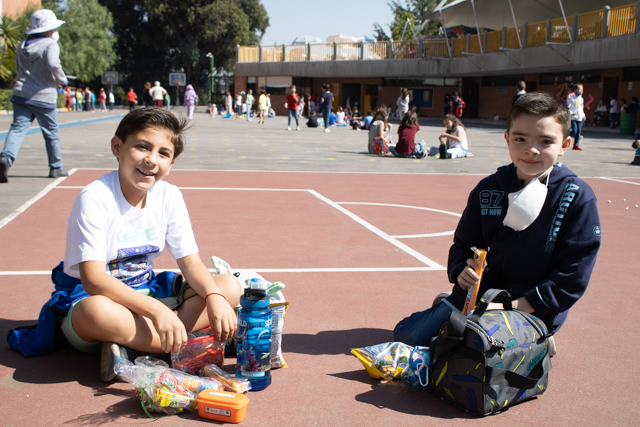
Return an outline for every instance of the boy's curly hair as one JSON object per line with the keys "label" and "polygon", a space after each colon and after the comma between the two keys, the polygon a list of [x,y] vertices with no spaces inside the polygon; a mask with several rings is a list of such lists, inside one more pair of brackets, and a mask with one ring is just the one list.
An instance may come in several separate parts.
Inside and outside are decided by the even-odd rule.
{"label": "boy's curly hair", "polygon": [[566,139],[569,135],[571,123],[571,115],[568,108],[564,102],[558,97],[549,93],[543,92],[531,92],[523,95],[518,99],[511,109],[507,122],[507,130],[509,133],[513,121],[520,116],[526,114],[542,117],[552,117],[557,123],[561,125],[563,136]]}
{"label": "boy's curly hair", "polygon": [[134,110],[127,114],[120,123],[114,135],[124,143],[129,135],[150,128],[154,128],[169,133],[170,139],[174,147],[173,159],[177,158],[184,150],[185,142],[185,133],[188,128],[189,121],[185,117],[179,118],[166,110],[158,107],[149,107]]}

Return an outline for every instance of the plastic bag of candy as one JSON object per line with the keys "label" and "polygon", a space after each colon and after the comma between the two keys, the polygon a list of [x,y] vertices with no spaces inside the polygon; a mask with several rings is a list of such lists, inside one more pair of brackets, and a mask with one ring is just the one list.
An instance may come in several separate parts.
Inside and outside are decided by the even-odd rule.
{"label": "plastic bag of candy", "polygon": [[251,384],[248,379],[238,378],[226,372],[216,365],[214,364],[209,364],[203,367],[202,367],[199,373],[200,377],[204,377],[217,380],[223,385],[225,391],[240,393],[245,393],[251,389]]}
{"label": "plastic bag of candy", "polygon": [[164,361],[146,356],[137,358],[134,364],[127,360],[117,363],[115,369],[119,378],[134,385],[136,389],[136,396],[139,398],[145,412],[149,411],[168,414],[176,414],[185,410],[194,411],[197,407],[196,398],[199,392],[209,389],[218,390],[224,390],[223,384],[213,378],[202,378],[169,368]]}
{"label": "plastic bag of candy", "polygon": [[116,364],[115,370],[119,378],[132,384],[136,389],[136,395],[139,399],[145,412],[149,411],[173,415],[181,412],[185,409],[192,411],[197,408],[197,402],[193,393],[187,390],[171,372],[166,363],[157,359],[146,356],[137,358],[135,365],[127,360]]}
{"label": "plastic bag of candy", "polygon": [[395,378],[399,378],[403,370],[407,367],[413,347],[399,342],[389,342],[372,346],[353,349],[351,351],[361,362],[371,377],[375,379],[382,378],[390,382]]}
{"label": "plastic bag of candy", "polygon": [[199,370],[204,366],[208,364],[215,364],[221,367],[224,362],[224,342],[217,341],[214,336],[209,335],[191,339],[187,341],[184,347],[177,352],[172,352],[171,357],[173,368],[194,375],[198,375]]}

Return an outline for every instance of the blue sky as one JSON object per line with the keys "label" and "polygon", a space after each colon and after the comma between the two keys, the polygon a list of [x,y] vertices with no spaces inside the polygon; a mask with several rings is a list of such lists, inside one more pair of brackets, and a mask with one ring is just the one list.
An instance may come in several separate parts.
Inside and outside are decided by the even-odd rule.
{"label": "blue sky", "polygon": [[344,33],[357,37],[368,36],[373,36],[373,25],[377,22],[389,33],[388,26],[394,18],[388,5],[389,0],[323,0],[319,2],[274,0],[261,0],[267,11],[270,23],[262,39],[262,45],[285,44],[290,44],[297,36],[308,35],[320,37],[324,42],[329,35]]}

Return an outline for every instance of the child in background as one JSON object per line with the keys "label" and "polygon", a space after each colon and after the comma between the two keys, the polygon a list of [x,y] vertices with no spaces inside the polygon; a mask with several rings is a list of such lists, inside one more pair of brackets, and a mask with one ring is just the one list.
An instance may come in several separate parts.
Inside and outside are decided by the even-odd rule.
{"label": "child in background", "polygon": [[389,152],[395,157],[402,157],[406,158],[410,157],[417,158],[422,158],[425,154],[425,143],[421,141],[416,144],[415,141],[415,136],[420,129],[417,116],[415,112],[409,110],[404,116],[399,125],[398,130],[398,143],[395,145],[389,145]]}
{"label": "child in background", "polygon": [[289,89],[289,93],[287,96],[288,121],[287,131],[291,130],[291,118],[294,117],[296,122],[296,130],[300,130],[299,124],[298,111],[297,111],[299,99],[298,95],[296,92],[296,86],[292,85]]}
{"label": "child in background", "polygon": [[100,91],[99,96],[100,110],[101,112],[105,112],[107,111],[106,106],[106,96],[104,88],[101,88]]}
{"label": "child in background", "polygon": [[339,107],[338,111],[336,114],[336,119],[335,123],[338,124],[345,124],[345,113],[342,107]]}
{"label": "child in background", "polygon": [[[447,158],[452,158],[465,157],[468,149],[468,145],[465,128],[461,121],[454,114],[446,114],[443,120],[446,127],[446,132],[439,135],[440,144],[444,142],[447,146]],[[439,152],[439,147],[431,147],[429,154],[434,155]]]}
{"label": "child in background", "polygon": [[307,123],[305,124],[310,128],[317,128],[318,126],[317,116],[315,110],[312,110],[310,113],[309,119]]}
{"label": "child in background", "polygon": [[581,133],[583,122],[586,117],[584,111],[584,100],[582,96],[583,90],[582,84],[578,83],[573,86],[573,91],[567,98],[566,103],[571,115],[571,126],[570,135],[574,141],[573,150],[582,150],[580,143],[581,141]]}
{"label": "child in background", "polygon": [[247,119],[248,121],[252,121],[251,117],[252,113],[252,107],[254,103],[254,98],[252,89],[249,89],[247,94],[245,100],[247,115]]}
{"label": "child in background", "polygon": [[266,90],[261,90],[261,93],[258,100],[259,118],[259,124],[265,124],[266,117],[267,113],[267,97],[265,91]]}
{"label": "child in background", "polygon": [[368,150],[371,155],[373,152],[373,138],[380,138],[384,139],[387,146],[392,143],[390,133],[392,129],[392,125],[387,121],[388,119],[386,112],[388,110],[384,109],[376,112],[371,123],[369,127],[368,134]]}
{"label": "child in background", "polygon": [[351,117],[350,124],[354,130],[360,129],[361,125],[360,121],[362,120],[362,117],[358,109],[358,107],[354,107],[353,110]]}
{"label": "child in background", "polygon": [[[182,348],[187,339],[187,333],[202,329],[210,325],[214,334],[222,340],[230,338],[236,329],[236,316],[233,309],[239,302],[242,287],[238,279],[230,275],[211,276],[200,257],[184,200],[179,188],[163,181],[184,148],[186,121],[157,106],[132,111],[121,121],[111,142],[112,153],[118,160],[118,170],[106,174],[83,189],[76,199],[68,221],[66,248],[63,266],[66,279],[82,285],[86,294],[73,301],[66,316],[62,319],[61,330],[73,347],[84,352],[99,352],[102,348],[101,379],[107,382],[115,377],[114,364],[123,358],[132,358],[135,351],[168,353]],[[175,259],[186,281],[179,276],[163,286],[153,270],[153,259],[161,255],[165,246]],[[170,305],[159,299],[168,296],[174,302]]]}
{"label": "child in background", "polygon": [[[471,246],[488,250],[478,300],[490,288],[507,290],[513,299],[513,307],[536,316],[546,324],[551,335],[556,333],[567,318],[568,312],[586,290],[601,242],[601,231],[595,194],[588,185],[557,160],[570,146],[570,114],[562,100],[548,93],[531,92],[524,95],[512,108],[504,135],[512,163],[501,167],[493,174],[483,179],[471,193],[454,235],[454,241],[448,256],[448,277],[453,286],[453,292],[439,295],[430,309],[415,313],[398,323],[394,331],[394,340],[413,346],[419,345],[428,346],[453,310],[462,311],[468,288],[479,280]],[[503,309],[501,302],[490,303],[489,309]],[[555,342],[550,339],[549,354],[555,354]]]}

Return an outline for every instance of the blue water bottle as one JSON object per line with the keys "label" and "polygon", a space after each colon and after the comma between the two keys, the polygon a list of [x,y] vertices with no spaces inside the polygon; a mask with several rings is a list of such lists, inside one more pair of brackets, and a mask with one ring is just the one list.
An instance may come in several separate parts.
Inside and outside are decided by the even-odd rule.
{"label": "blue water bottle", "polygon": [[237,356],[236,377],[250,380],[252,391],[263,390],[271,384],[271,363],[270,365],[272,314],[269,305],[270,299],[266,294],[266,284],[262,279],[254,278],[249,281],[248,286],[240,300],[240,308],[238,312],[237,347]]}

